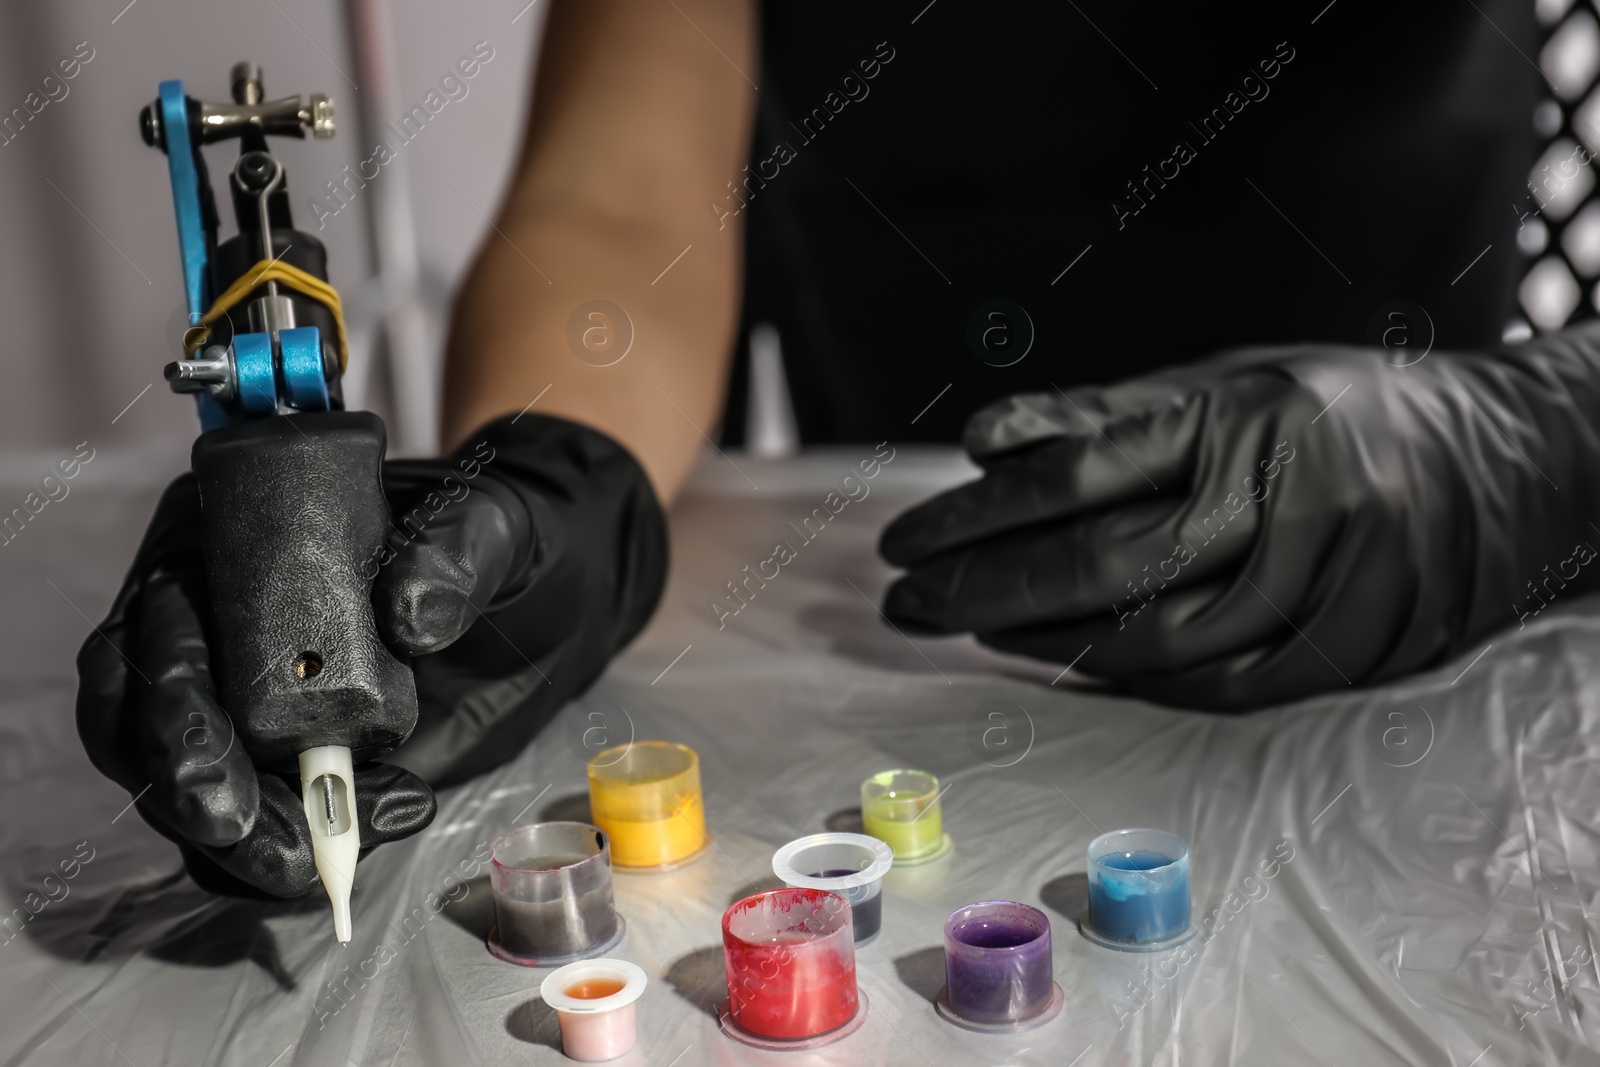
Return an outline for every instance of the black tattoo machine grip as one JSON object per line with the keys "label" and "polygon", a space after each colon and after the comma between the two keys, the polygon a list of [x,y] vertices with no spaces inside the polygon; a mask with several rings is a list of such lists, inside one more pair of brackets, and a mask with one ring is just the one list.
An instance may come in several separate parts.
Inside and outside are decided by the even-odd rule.
{"label": "black tattoo machine grip", "polygon": [[252,419],[201,434],[193,447],[192,462],[201,494],[204,561],[212,614],[209,638],[220,698],[254,762],[265,769],[294,774],[299,752],[322,745],[346,746],[358,761],[396,747],[413,731],[419,710],[410,663],[390,650],[376,631],[370,584],[388,527],[389,513],[379,477],[386,441],[382,420],[368,412],[330,411]]}

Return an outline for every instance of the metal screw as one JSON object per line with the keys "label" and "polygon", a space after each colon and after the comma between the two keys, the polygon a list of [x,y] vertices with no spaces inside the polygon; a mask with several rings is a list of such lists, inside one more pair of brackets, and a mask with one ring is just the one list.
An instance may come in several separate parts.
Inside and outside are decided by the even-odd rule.
{"label": "metal screw", "polygon": [[301,121],[311,126],[314,137],[320,139],[332,138],[335,133],[334,108],[333,101],[325,94],[318,93],[310,95],[309,122],[304,112]]}
{"label": "metal screw", "polygon": [[204,357],[170,362],[164,368],[164,376],[172,390],[179,393],[196,393],[208,390],[220,400],[231,399],[235,391],[235,372],[232,359],[227,349],[219,344],[206,348]]}
{"label": "metal screw", "polygon": [[230,77],[232,96],[235,103],[243,105],[255,105],[261,103],[264,98],[263,72],[261,67],[249,61],[242,61],[232,67]]}

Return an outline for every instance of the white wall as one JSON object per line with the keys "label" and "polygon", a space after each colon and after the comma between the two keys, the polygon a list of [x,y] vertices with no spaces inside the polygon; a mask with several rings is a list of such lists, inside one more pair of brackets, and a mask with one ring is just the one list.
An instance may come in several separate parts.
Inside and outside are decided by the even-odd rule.
{"label": "white wall", "polygon": [[[300,0],[224,5],[191,0],[134,1],[0,5],[0,116],[19,106],[81,41],[94,51],[60,100],[49,102],[0,155],[0,448],[33,452],[91,439],[102,449],[148,448],[181,456],[198,429],[191,400],[170,394],[159,378],[181,320],[182,290],[166,160],[139,138],[137,115],[164,78],[182,77],[191,95],[225,102],[230,65],[247,58],[263,66],[268,97],[324,91],[333,96],[343,122],[333,141],[275,141],[288,172],[298,227],[317,232],[305,199],[344,166],[370,156],[372,146],[358,143],[355,102],[360,82],[341,5]],[[391,4],[402,100],[418,104],[445,71],[482,39],[495,50],[465,98],[449,104],[405,150],[423,281],[430,286],[428,341],[436,357],[448,298],[487,226],[474,207],[493,216],[519,141],[537,35],[548,0],[539,0],[518,19],[527,0],[468,0],[454,4],[398,0]],[[364,206],[359,202],[328,219],[318,235],[328,247],[332,279],[359,320],[364,285],[374,271]],[[236,145],[208,149],[226,233],[233,225],[221,179],[238,153]],[[118,413],[153,383],[125,415]]]}

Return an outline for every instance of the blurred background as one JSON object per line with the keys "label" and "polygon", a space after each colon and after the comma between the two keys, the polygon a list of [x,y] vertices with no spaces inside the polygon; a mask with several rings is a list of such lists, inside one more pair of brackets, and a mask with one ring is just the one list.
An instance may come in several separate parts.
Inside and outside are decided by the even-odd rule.
{"label": "blurred background", "polygon": [[[297,229],[316,234],[327,247],[331,281],[341,292],[352,337],[348,403],[382,413],[390,427],[392,453],[417,454],[432,449],[440,353],[452,292],[497,208],[517,147],[547,0],[480,0],[446,5],[415,0],[267,0],[259,4],[221,5],[190,0],[8,5],[0,11],[0,134],[0,303],[7,332],[0,350],[0,449],[55,458],[87,439],[101,456],[137,451],[179,471],[198,428],[192,402],[167,391],[160,368],[181,354],[183,294],[166,159],[140,138],[138,116],[164,79],[181,78],[191,97],[228,102],[230,66],[247,58],[263,67],[267,98],[323,92],[335,99],[337,132],[332,141],[275,139],[273,149],[285,163]],[[449,101],[339,212],[318,219],[307,204],[314,195],[337,207],[323,186],[372,156],[378,129],[412,111],[480,41],[493,50],[460,99]],[[221,189],[238,144],[228,141],[206,149],[215,187]],[[223,239],[236,231],[224,193],[219,195]],[[77,57],[77,75],[63,82],[59,62]]]}

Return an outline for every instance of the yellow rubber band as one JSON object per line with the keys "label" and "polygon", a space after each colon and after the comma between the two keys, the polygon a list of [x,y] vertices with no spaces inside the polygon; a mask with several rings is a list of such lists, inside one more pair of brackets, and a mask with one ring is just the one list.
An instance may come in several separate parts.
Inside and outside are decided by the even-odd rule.
{"label": "yellow rubber band", "polygon": [[191,354],[204,345],[209,337],[209,328],[257,288],[269,281],[276,281],[326,306],[333,314],[337,330],[341,373],[348,368],[348,351],[345,323],[339,294],[330,284],[279,259],[259,261],[214,301],[211,309],[202,316],[201,325],[206,328],[197,341],[187,342],[186,347]]}

